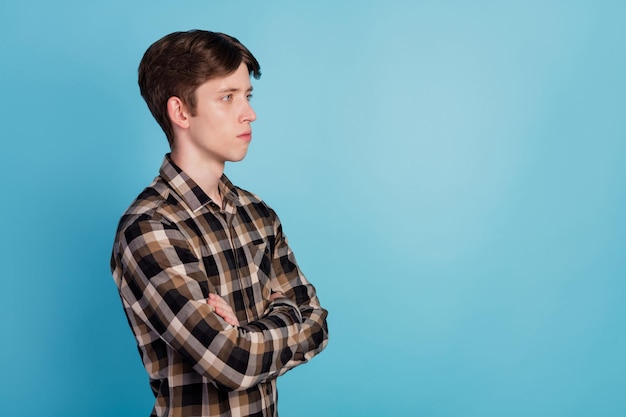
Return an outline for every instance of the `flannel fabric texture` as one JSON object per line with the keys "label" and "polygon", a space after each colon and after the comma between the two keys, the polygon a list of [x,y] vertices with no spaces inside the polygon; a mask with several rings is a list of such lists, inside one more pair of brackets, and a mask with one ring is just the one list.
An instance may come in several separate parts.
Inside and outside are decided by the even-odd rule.
{"label": "flannel fabric texture", "polygon": [[[327,311],[320,306],[315,289],[301,272],[283,233],[281,224],[275,212],[256,196],[235,186],[223,175],[219,187],[224,204],[219,207],[166,155],[158,177],[143,191],[122,216],[116,234],[111,261],[111,267],[126,315],[135,337],[155,398],[152,416],[277,416],[276,378],[292,368],[309,360],[326,347],[328,339],[326,319]],[[210,292],[218,294],[232,307],[240,323],[238,327],[228,325],[206,302]],[[285,296],[270,302],[272,292],[282,292]]]}

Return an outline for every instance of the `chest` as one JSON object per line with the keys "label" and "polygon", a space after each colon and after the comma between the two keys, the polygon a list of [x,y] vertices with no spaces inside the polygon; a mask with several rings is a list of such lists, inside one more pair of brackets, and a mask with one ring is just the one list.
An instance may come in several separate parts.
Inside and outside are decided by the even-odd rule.
{"label": "chest", "polygon": [[269,217],[262,217],[241,207],[230,213],[217,211],[205,210],[184,221],[184,227],[190,244],[206,274],[209,292],[214,292],[223,297],[234,310],[240,323],[244,324],[262,317],[268,305],[271,292],[272,262],[275,238],[273,225]]}

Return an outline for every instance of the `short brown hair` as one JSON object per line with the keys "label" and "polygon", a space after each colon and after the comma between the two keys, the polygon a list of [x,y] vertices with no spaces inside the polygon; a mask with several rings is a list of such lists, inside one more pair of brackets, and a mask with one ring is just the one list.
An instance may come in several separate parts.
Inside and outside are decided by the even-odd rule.
{"label": "short brown hair", "polygon": [[180,98],[189,108],[193,115],[196,106],[195,91],[202,84],[212,78],[225,76],[235,72],[242,62],[246,64],[250,74],[259,79],[261,75],[259,63],[249,50],[235,38],[225,34],[201,30],[192,30],[184,32],[175,32],[165,36],[151,45],[144,54],[138,69],[138,82],[141,94],[153,115],[165,133],[170,144],[173,140],[173,128],[167,112],[167,102],[172,95]]}

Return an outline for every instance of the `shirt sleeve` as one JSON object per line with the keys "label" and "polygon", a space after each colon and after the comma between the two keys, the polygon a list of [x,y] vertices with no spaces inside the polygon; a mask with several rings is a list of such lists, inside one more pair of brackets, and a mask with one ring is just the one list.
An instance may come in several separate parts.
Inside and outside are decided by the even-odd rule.
{"label": "shirt sleeve", "polygon": [[240,327],[229,326],[206,302],[208,288],[202,289],[200,283],[206,283],[206,276],[183,234],[173,225],[151,219],[141,219],[132,223],[118,235],[116,261],[120,268],[115,277],[123,301],[127,308],[192,365],[195,371],[213,381],[217,387],[233,390],[242,390],[253,386],[264,380],[278,376],[281,370],[292,360],[299,350],[302,316],[291,302],[276,302],[271,304],[267,316]]}
{"label": "shirt sleeve", "polygon": [[275,232],[276,242],[273,255],[272,274],[271,279],[275,282],[274,286],[286,296],[295,302],[302,316],[302,324],[298,336],[298,343],[296,351],[292,357],[283,367],[278,374],[281,375],[296,366],[307,362],[325,348],[328,342],[327,311],[321,306],[314,287],[306,278],[298,266],[294,254],[290,248],[287,239],[283,233],[282,226],[279,219],[276,215],[275,226]]}

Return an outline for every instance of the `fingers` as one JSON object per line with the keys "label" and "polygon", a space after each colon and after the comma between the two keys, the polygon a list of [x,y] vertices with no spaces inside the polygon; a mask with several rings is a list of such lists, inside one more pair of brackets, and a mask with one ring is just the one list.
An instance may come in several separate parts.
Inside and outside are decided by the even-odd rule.
{"label": "fingers", "polygon": [[[216,313],[221,317],[229,324],[233,326],[239,326],[239,322],[232,308],[223,298],[216,294],[210,293],[208,298],[207,303],[213,307]],[[280,292],[273,292],[270,296],[270,301],[273,301],[279,298],[285,297],[284,293]]]}
{"label": "fingers", "polygon": [[238,320],[234,312],[230,306],[226,302],[223,298],[216,294],[210,293],[208,298],[207,303],[213,307],[216,313],[221,317],[228,323],[234,326],[238,326],[239,324]]}
{"label": "fingers", "polygon": [[285,297],[285,295],[281,292],[273,292],[270,296],[270,300],[273,301],[277,299],[278,298]]}

